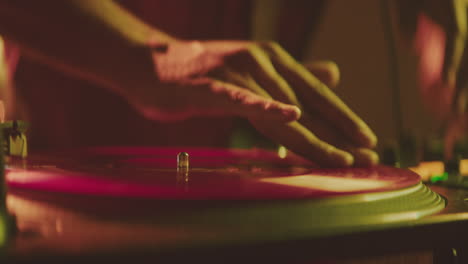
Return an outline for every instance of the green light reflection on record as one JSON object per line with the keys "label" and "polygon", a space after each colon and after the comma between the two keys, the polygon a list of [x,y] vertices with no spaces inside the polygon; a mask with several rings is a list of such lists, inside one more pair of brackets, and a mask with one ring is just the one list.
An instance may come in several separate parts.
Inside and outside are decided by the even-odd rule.
{"label": "green light reflection on record", "polygon": [[438,182],[440,181],[444,181],[448,179],[448,173],[446,172],[443,173],[438,175],[435,175],[431,176],[430,181],[432,183]]}

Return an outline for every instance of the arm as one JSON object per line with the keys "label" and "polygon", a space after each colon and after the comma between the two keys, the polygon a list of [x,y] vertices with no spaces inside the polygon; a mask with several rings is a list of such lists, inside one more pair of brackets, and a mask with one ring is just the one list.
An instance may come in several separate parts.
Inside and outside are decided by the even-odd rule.
{"label": "arm", "polygon": [[[137,19],[110,0],[70,0],[64,1],[58,0],[36,1],[14,0],[0,0],[0,33],[20,46],[23,52],[30,56],[61,70],[76,76],[96,82],[118,93],[126,95],[128,87],[139,85],[138,81],[145,82],[154,79],[153,64],[147,44],[150,40],[163,44],[176,40],[170,36],[146,25]],[[132,70],[128,69],[137,66],[139,69]]]}
{"label": "arm", "polygon": [[419,84],[421,95],[428,108],[434,116],[441,120],[447,119],[458,106],[457,98],[467,82],[466,73],[468,64],[465,52],[467,28],[467,0],[415,0],[411,1],[397,0],[396,5],[399,29],[403,37],[415,50],[419,58]]}
{"label": "arm", "polygon": [[369,165],[378,162],[378,156],[371,150],[376,144],[376,137],[366,124],[333,93],[329,88],[275,43],[260,43],[245,41],[185,41],[176,39],[146,25],[133,17],[110,0],[44,0],[40,3],[22,0],[0,0],[0,32],[20,45],[27,54],[58,69],[102,85],[121,95],[147,118],[162,121],[173,121],[201,115],[210,116],[240,116],[248,119],[261,132],[295,152],[322,165],[333,166]]}
{"label": "arm", "polygon": [[468,75],[467,32],[467,13],[468,1],[464,0],[416,0],[412,1],[398,0],[396,2],[399,28],[402,35],[414,48],[419,58],[419,84],[420,94],[427,108],[438,120],[443,122],[445,130],[445,158],[450,159],[455,141],[464,136],[467,126],[468,116],[466,112]]}

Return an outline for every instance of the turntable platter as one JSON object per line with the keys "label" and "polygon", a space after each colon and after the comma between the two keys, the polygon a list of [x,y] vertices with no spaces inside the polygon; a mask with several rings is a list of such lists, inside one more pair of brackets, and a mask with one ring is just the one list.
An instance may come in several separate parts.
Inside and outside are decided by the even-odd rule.
{"label": "turntable platter", "polygon": [[[388,230],[403,230],[394,235],[411,237],[420,230],[416,226],[425,227],[425,217],[431,217],[444,209],[446,204],[444,199],[421,183],[419,176],[410,171],[382,166],[370,168],[327,169],[319,168],[297,156],[290,155],[282,159],[275,153],[262,150],[236,150],[185,148],[92,148],[83,150],[28,157],[26,161],[14,160],[6,173],[9,187],[7,202],[8,210],[16,216],[19,235],[15,237],[7,252],[7,258],[32,263],[54,260],[75,260],[81,263],[97,257],[113,261],[135,261],[148,256],[155,260],[184,261],[215,256],[216,262],[227,259],[234,263],[253,255],[261,259],[277,260],[284,254],[289,258],[299,252],[304,260],[313,252],[317,257],[334,252],[336,248],[367,248],[377,243],[357,243],[355,238],[368,235],[372,241]],[[176,156],[182,151],[190,153],[190,168],[181,174],[176,168]]]}
{"label": "turntable platter", "polygon": [[[62,153],[48,158],[42,156],[29,158],[26,165],[12,166],[7,170],[7,182],[11,188],[16,188],[76,194],[119,197],[132,197],[162,199],[277,199],[321,198],[353,194],[398,190],[416,185],[420,182],[419,176],[409,171],[387,167],[326,169],[315,167],[310,163],[292,154],[283,159],[279,158],[275,153],[263,150],[235,150],[188,148],[94,148]],[[190,154],[190,168],[183,172],[177,171],[176,156],[183,151]]]}

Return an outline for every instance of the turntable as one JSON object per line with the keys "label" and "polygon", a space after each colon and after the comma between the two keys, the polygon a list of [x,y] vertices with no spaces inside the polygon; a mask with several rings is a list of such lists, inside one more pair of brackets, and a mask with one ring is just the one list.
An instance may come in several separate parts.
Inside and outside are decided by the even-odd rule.
{"label": "turntable", "polygon": [[[468,237],[468,216],[464,199],[468,196],[467,190],[423,185],[419,176],[411,171],[383,166],[367,168],[323,169],[291,153],[280,158],[277,153],[258,149],[244,150],[197,148],[105,147],[29,155],[28,159],[11,158],[6,169],[6,181],[9,187],[6,203],[9,213],[15,217],[16,232],[2,232],[9,236],[0,240],[2,261],[14,263],[111,261],[118,262],[168,261],[223,262],[256,261],[285,263],[322,259],[349,260],[403,254],[415,254],[415,259],[446,263],[446,253],[457,249],[458,258],[463,257],[464,244]],[[3,229],[10,222],[3,219]]]}

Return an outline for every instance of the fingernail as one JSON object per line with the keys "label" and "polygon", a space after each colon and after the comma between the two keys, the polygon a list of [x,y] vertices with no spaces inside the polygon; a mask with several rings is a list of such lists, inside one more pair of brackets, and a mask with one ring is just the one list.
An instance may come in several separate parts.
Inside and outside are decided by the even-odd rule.
{"label": "fingernail", "polygon": [[353,165],[354,161],[354,158],[350,153],[344,152],[343,159],[345,166],[349,166]]}
{"label": "fingernail", "polygon": [[374,148],[377,144],[378,140],[376,136],[373,132],[372,130],[368,129],[367,137],[368,141],[368,147],[370,148]]}
{"label": "fingernail", "polygon": [[290,122],[295,121],[299,119],[302,113],[300,109],[296,106],[292,105],[285,105],[275,109],[274,108],[270,109],[275,115],[280,115],[280,117],[281,121],[286,122]]}
{"label": "fingernail", "polygon": [[354,155],[356,155],[355,164],[353,165],[360,167],[367,167],[371,166],[376,165],[379,163],[379,158],[378,154],[373,151],[369,149],[361,149]]}
{"label": "fingernail", "polygon": [[379,158],[378,154],[374,152],[370,152],[370,153],[369,157],[370,165],[375,165],[379,163]]}
{"label": "fingernail", "polygon": [[290,121],[294,121],[298,120],[301,116],[302,112],[299,107],[295,106],[290,106],[286,107],[288,108],[284,113],[285,117],[286,115]]}

